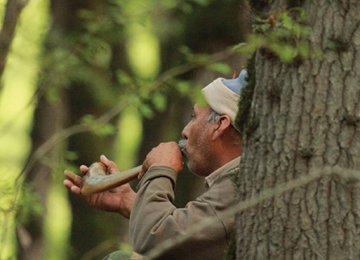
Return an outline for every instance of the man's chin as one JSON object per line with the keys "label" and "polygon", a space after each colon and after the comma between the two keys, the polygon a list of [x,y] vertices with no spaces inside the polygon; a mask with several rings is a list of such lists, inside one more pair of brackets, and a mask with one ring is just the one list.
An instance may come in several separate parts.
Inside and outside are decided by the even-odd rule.
{"label": "man's chin", "polygon": [[198,177],[202,177],[202,175],[198,174],[196,170],[195,171],[189,162],[188,160],[186,163],[186,165],[189,171],[193,174]]}

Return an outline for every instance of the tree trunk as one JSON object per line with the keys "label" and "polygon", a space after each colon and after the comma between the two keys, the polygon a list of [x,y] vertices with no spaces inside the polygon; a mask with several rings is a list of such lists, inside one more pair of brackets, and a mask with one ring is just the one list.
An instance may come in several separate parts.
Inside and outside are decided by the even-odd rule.
{"label": "tree trunk", "polygon": [[249,70],[250,76],[255,75],[256,81],[247,131],[243,145],[244,153],[237,182],[240,201],[251,198],[263,191],[283,183],[328,167],[340,167],[345,170],[336,175],[327,176],[278,196],[272,198],[238,214],[236,222],[236,259],[360,259],[360,186],[358,181],[350,181],[342,176],[347,169],[360,170],[360,2],[351,0],[323,1],[273,1],[272,12],[276,11],[273,6],[289,7],[295,3],[305,10],[311,30],[309,40],[313,51],[320,49],[323,53],[320,58],[306,58],[300,62],[285,64],[272,56],[267,55],[260,51],[256,55],[254,68]]}
{"label": "tree trunk", "polygon": [[[1,79],[5,68],[6,62],[10,49],[13,40],[15,35],[16,27],[19,18],[22,11],[28,2],[29,1],[13,1],[9,0],[6,2],[6,6],[4,14],[3,23],[2,27],[0,31],[0,77]],[[0,92],[2,89],[2,84],[0,84]]]}

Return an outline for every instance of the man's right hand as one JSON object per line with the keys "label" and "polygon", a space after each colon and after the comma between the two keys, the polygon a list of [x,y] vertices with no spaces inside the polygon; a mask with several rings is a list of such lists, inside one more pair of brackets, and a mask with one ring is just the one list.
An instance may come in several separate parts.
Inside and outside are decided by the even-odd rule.
{"label": "man's right hand", "polygon": [[164,143],[161,143],[157,146],[152,149],[147,155],[143,163],[142,174],[146,172],[150,167],[155,166],[166,166],[171,168],[177,173],[181,172],[183,168],[182,154],[178,144],[175,142],[168,142]]}
{"label": "man's right hand", "polygon": [[[131,211],[132,205],[135,198],[136,194],[133,190],[128,183],[112,189],[110,190],[92,194],[87,196],[81,194],[81,190],[82,178],[70,171],[67,171],[64,173],[67,179],[64,180],[64,185],[73,193],[81,197],[90,205],[96,208],[108,211],[117,212],[124,216],[124,217],[129,218]],[[108,159],[104,155],[100,156],[100,161],[107,167],[107,171],[111,173],[118,171],[116,164]],[[85,175],[88,171],[88,167],[84,165],[80,165],[80,170],[81,174]]]}

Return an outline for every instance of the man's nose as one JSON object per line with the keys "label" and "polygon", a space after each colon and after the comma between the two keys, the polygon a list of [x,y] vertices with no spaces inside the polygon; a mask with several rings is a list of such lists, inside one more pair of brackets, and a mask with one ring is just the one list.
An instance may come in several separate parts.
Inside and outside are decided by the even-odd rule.
{"label": "man's nose", "polygon": [[181,134],[184,139],[187,139],[188,137],[188,125],[190,124],[187,124],[183,129]]}

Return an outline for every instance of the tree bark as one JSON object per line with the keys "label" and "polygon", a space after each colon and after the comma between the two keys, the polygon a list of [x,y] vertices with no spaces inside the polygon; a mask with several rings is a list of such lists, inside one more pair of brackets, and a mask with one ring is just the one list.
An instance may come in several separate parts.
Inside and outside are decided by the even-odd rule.
{"label": "tree bark", "polygon": [[[295,3],[305,10],[311,30],[309,40],[313,51],[320,49],[323,53],[320,58],[306,58],[299,63],[285,64],[275,58],[258,51],[256,56],[254,69],[248,72],[254,73],[256,81],[247,132],[243,146],[244,153],[240,167],[240,172],[236,181],[240,201],[256,196],[260,192],[288,181],[324,168],[337,166],[346,169],[360,170],[360,2],[350,0],[328,1],[323,0],[315,1],[306,0],[302,1],[273,1],[272,12],[275,6],[288,7]],[[360,259],[360,186],[358,181],[352,181],[342,178],[341,174],[322,178],[316,181],[269,200],[238,214],[236,222],[236,259]]]}
{"label": "tree bark", "polygon": [[[21,13],[28,1],[26,0],[8,0],[6,4],[2,28],[0,32],[0,78],[1,78],[4,70],[8,54],[10,50],[11,44],[15,36],[16,26]],[[0,92],[2,88],[2,86],[0,83]]]}

